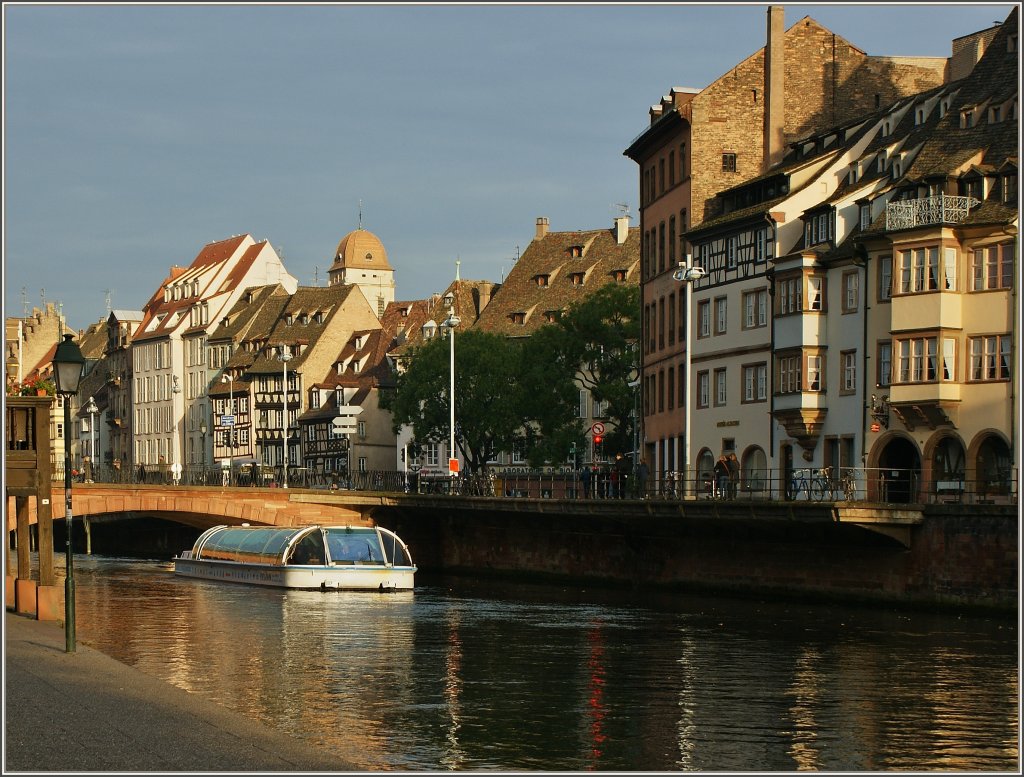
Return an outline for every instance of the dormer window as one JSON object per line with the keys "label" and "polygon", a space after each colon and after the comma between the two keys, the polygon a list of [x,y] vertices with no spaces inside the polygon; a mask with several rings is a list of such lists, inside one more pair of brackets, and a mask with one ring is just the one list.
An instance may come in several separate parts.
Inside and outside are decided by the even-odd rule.
{"label": "dormer window", "polygon": [[300,324],[303,325],[308,325],[309,321],[309,315],[306,313],[304,313],[300,315]]}
{"label": "dormer window", "polygon": [[510,314],[510,318],[513,323],[519,325],[525,325],[526,319],[526,313],[522,311],[517,311]]}
{"label": "dormer window", "polygon": [[847,182],[851,185],[856,183],[859,179],[859,167],[855,162],[850,168],[848,173]]}
{"label": "dormer window", "polygon": [[862,231],[866,230],[869,228],[871,220],[870,216],[871,210],[870,204],[866,203],[860,205],[859,210],[859,224]]}
{"label": "dormer window", "polygon": [[941,100],[939,106],[939,117],[941,118],[945,116],[949,109],[950,105],[950,98],[946,97]]}
{"label": "dormer window", "polygon": [[891,123],[888,119],[883,122],[881,132],[881,137],[888,137],[891,133]]}
{"label": "dormer window", "polygon": [[574,245],[569,247],[568,254],[570,258],[581,258],[583,255],[583,245]]}
{"label": "dormer window", "polygon": [[617,269],[610,272],[615,282],[620,283],[624,283],[626,279],[626,271],[623,269]]}
{"label": "dormer window", "polygon": [[358,374],[361,370],[361,360],[355,358],[352,362],[353,371]]}
{"label": "dormer window", "polygon": [[926,116],[925,108],[921,107],[918,107],[915,112],[915,126],[919,126],[924,124]]}
{"label": "dormer window", "polygon": [[1016,173],[1004,175],[1001,180],[1002,188],[1002,201],[1005,203],[1016,203],[1018,199],[1017,189],[1018,187],[1018,182]]}
{"label": "dormer window", "polygon": [[575,272],[573,273],[569,273],[568,278],[572,286],[577,287],[584,285],[585,277],[585,273],[581,272]]}
{"label": "dormer window", "polygon": [[879,174],[885,173],[886,168],[888,159],[887,158],[887,152],[883,150],[879,152],[877,159],[877,165],[876,169]]}
{"label": "dormer window", "polygon": [[974,126],[974,111],[971,109],[966,109],[961,111],[960,116],[960,129],[971,128]]}
{"label": "dormer window", "polygon": [[558,320],[559,316],[559,311],[554,310],[550,310],[544,312],[544,318],[547,323],[554,323]]}
{"label": "dormer window", "polygon": [[363,346],[363,336],[357,336],[354,341],[354,348],[357,350],[361,350]]}
{"label": "dormer window", "polygon": [[400,313],[402,317],[408,317],[410,311],[409,307],[403,307],[405,308],[401,308]]}
{"label": "dormer window", "polygon": [[323,312],[318,311],[313,315],[313,320],[315,324],[322,324],[324,319]]}
{"label": "dormer window", "polygon": [[546,274],[539,274],[534,276],[534,280],[537,286],[542,287],[548,287],[550,280],[550,275]]}
{"label": "dormer window", "polygon": [[998,105],[990,107],[989,112],[988,120],[990,124],[1001,123],[1003,120],[1003,111],[1001,105]]}

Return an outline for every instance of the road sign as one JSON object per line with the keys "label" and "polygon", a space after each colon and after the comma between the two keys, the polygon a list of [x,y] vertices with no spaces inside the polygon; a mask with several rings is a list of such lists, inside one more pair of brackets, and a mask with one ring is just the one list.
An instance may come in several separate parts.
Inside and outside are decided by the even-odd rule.
{"label": "road sign", "polygon": [[338,413],[343,416],[350,416],[357,415],[363,412],[363,408],[360,406],[342,405],[337,408]]}
{"label": "road sign", "polygon": [[235,416],[226,414],[221,416],[221,420],[222,426],[235,426]]}
{"label": "road sign", "polygon": [[597,422],[593,424],[591,431],[595,435],[599,435],[604,433],[605,429],[604,423]]}
{"label": "road sign", "polygon": [[357,429],[355,421],[351,418],[339,417],[332,420],[332,426],[336,432],[353,432]]}
{"label": "road sign", "polygon": [[449,473],[455,474],[459,472],[459,460],[456,458],[450,458],[448,463],[449,465]]}

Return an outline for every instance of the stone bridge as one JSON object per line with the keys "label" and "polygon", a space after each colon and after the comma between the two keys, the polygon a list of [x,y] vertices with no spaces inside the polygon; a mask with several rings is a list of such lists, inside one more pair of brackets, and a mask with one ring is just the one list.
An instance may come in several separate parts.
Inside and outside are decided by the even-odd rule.
{"label": "stone bridge", "polygon": [[[203,529],[222,524],[235,525],[246,523],[281,526],[298,526],[316,524],[372,523],[371,511],[391,501],[386,495],[373,495],[357,492],[333,492],[271,488],[244,488],[152,486],[74,483],[72,490],[72,513],[75,518],[88,517],[93,519],[116,514],[120,517],[142,516],[159,518]],[[65,495],[63,483],[55,482],[51,491],[50,506],[53,520],[63,520],[65,513]],[[9,502],[7,513],[7,529],[14,532],[16,525],[15,511]],[[29,523],[36,523],[35,500],[29,500]]]}

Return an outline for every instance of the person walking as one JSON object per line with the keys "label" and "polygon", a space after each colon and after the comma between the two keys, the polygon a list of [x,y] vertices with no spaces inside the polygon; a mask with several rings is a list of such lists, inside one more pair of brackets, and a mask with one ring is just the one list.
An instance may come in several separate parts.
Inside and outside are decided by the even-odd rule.
{"label": "person walking", "polygon": [[580,478],[582,498],[591,498],[591,483],[593,473],[590,466],[586,464],[582,464],[580,471]]}
{"label": "person walking", "polygon": [[724,498],[727,492],[729,483],[729,465],[726,457],[723,453],[718,459],[713,467],[714,487],[713,497],[720,498]]}
{"label": "person walking", "polygon": [[734,500],[737,496],[739,479],[740,477],[740,465],[734,451],[727,456],[727,463],[729,475],[729,498]]}
{"label": "person walking", "polygon": [[637,494],[639,498],[644,499],[646,498],[647,481],[649,474],[649,470],[645,458],[641,458],[637,467]]}

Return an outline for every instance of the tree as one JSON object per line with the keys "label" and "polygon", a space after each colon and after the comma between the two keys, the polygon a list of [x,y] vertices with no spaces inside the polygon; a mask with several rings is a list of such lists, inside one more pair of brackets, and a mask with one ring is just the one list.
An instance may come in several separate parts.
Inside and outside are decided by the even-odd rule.
{"label": "tree", "polygon": [[641,332],[640,295],[638,286],[607,284],[565,312],[556,323],[549,325],[560,331],[551,338],[548,348],[558,348],[560,365],[573,370],[573,379],[580,385],[589,390],[594,400],[604,403],[611,428],[606,433],[604,445],[606,451],[623,452],[632,451],[634,390],[629,384],[639,377],[639,343]]}
{"label": "tree", "polygon": [[[511,450],[522,424],[520,414],[516,409],[519,356],[519,345],[501,336],[474,330],[456,331],[455,356],[455,395],[456,443],[470,472],[480,472],[499,450]],[[437,337],[415,351],[411,356],[407,371],[397,374],[395,390],[382,397],[382,405],[391,411],[396,430],[404,424],[411,424],[416,443],[437,443],[448,440],[450,435],[450,345],[446,337]]]}

